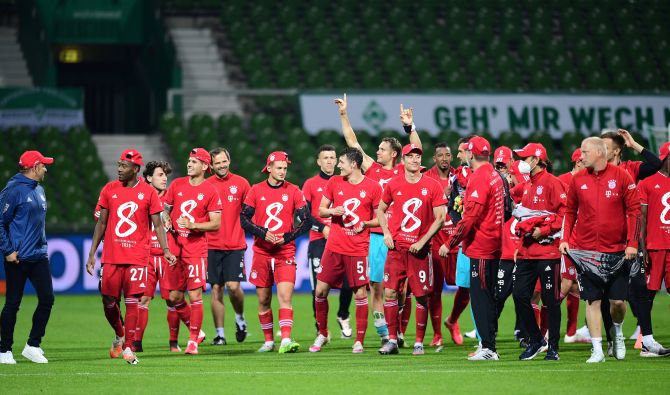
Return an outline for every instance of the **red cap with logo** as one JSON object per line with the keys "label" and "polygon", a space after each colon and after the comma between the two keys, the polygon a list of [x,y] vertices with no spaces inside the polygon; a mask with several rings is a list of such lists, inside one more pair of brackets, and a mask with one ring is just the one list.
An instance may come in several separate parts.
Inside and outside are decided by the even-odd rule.
{"label": "red cap with logo", "polygon": [[572,153],[571,160],[573,162],[578,162],[581,157],[581,150],[580,148],[576,148],[574,152]]}
{"label": "red cap with logo", "polygon": [[30,151],[26,151],[20,156],[19,161],[19,165],[24,168],[30,168],[38,164],[42,164],[49,165],[55,162],[52,157],[46,157],[42,155],[39,151],[32,150]]}
{"label": "red cap with logo", "polygon": [[512,151],[509,147],[503,146],[497,148],[494,152],[494,163],[502,163],[507,164],[511,159],[512,161],[513,155]]}
{"label": "red cap with logo", "polygon": [[272,162],[277,161],[285,161],[290,164],[291,162],[288,157],[287,153],[283,151],[277,151],[273,152],[267,157],[266,164],[262,171],[264,173],[269,173],[268,167]]}
{"label": "red cap with logo", "polygon": [[195,148],[190,151],[189,158],[193,158],[197,159],[206,164],[211,168],[211,156],[208,151],[203,148]]}
{"label": "red cap with logo", "polygon": [[528,143],[524,148],[513,150],[517,155],[522,158],[526,158],[531,156],[535,156],[547,162],[548,158],[545,147],[539,143]]}
{"label": "red cap with logo", "polygon": [[422,151],[421,147],[418,146],[414,144],[406,144],[402,149],[402,154],[403,156],[407,155],[412,152],[415,152],[422,156],[423,151]]}
{"label": "red cap with logo", "polygon": [[530,165],[523,161],[517,160],[512,165],[510,169],[510,173],[516,177],[519,182],[528,182],[530,179]]}
{"label": "red cap with logo", "polygon": [[140,152],[133,148],[131,148],[124,150],[121,154],[119,160],[122,161],[126,161],[134,164],[139,166],[143,165],[143,158]]}
{"label": "red cap with logo", "polygon": [[661,146],[660,149],[660,154],[659,156],[662,161],[667,157],[670,152],[670,142],[667,142]]}
{"label": "red cap with logo", "polygon": [[491,152],[490,151],[490,145],[488,141],[484,138],[480,136],[475,136],[470,139],[467,146],[467,150],[471,151],[475,156],[489,156]]}

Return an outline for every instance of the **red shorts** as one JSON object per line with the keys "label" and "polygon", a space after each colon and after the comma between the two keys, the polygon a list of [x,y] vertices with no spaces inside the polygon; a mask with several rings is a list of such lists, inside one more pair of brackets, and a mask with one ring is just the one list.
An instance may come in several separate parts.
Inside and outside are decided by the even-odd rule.
{"label": "red shorts", "polygon": [[458,253],[449,253],[445,258],[439,255],[438,251],[434,250],[433,249],[432,254],[433,263],[434,287],[440,286],[441,290],[442,281],[445,281],[449,285],[455,285],[456,273],[456,266]]}
{"label": "red shorts", "polygon": [[169,292],[173,290],[185,292],[186,290],[186,283],[182,265],[178,263],[172,266],[163,260],[159,270],[159,282],[161,290],[161,297],[166,300],[169,299]]}
{"label": "red shorts", "polygon": [[195,290],[199,288],[203,288],[203,291],[206,290],[207,278],[207,256],[203,257],[183,257],[179,259],[177,264],[182,266],[182,274],[185,279],[186,290]]}
{"label": "red shorts", "polygon": [[562,255],[561,264],[561,278],[568,280],[577,281],[577,277],[576,268],[573,261],[566,255]]}
{"label": "red shorts", "polygon": [[274,283],[289,282],[295,285],[296,277],[296,264],[295,257],[272,257],[256,253],[254,253],[252,262],[249,282],[257,287],[264,288],[272,287]]}
{"label": "red shorts", "polygon": [[164,270],[162,265],[167,265],[167,263],[162,255],[160,256],[150,256],[150,259],[148,267],[148,281],[147,288],[144,293],[144,296],[147,296],[153,298],[155,294],[157,284]]}
{"label": "red shorts", "polygon": [[408,249],[396,249],[388,251],[384,269],[385,270],[383,283],[385,288],[392,289],[400,293],[404,288],[405,279],[407,282],[407,286],[416,297],[420,297],[431,293],[433,286],[433,267],[431,255],[427,250],[416,255],[409,252]]}
{"label": "red shorts", "polygon": [[110,296],[120,299],[122,291],[124,296],[135,296],[144,294],[148,278],[148,267],[140,265],[129,265],[105,264],[102,270],[101,295]]}
{"label": "red shorts", "polygon": [[358,288],[369,284],[367,256],[348,256],[333,252],[326,247],[321,259],[321,272],[317,274],[317,279],[325,283],[334,288],[342,288],[345,275],[350,288]]}
{"label": "red shorts", "polygon": [[647,288],[650,290],[657,291],[661,289],[661,287],[664,279],[666,288],[670,289],[670,250],[649,250],[648,252],[650,263],[650,268],[647,274]]}

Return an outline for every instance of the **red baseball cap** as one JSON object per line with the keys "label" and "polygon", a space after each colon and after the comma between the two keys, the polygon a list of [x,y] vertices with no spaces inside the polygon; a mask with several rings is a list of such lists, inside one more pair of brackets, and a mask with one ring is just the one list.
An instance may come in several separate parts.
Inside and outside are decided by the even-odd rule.
{"label": "red baseball cap", "polygon": [[475,156],[490,156],[490,145],[488,141],[484,138],[480,136],[475,136],[470,139],[467,146],[467,150],[471,151]]}
{"label": "red baseball cap", "polygon": [[46,157],[42,155],[39,151],[32,150],[30,151],[26,151],[20,156],[19,161],[19,165],[24,168],[30,168],[37,165],[41,163],[47,165],[54,163],[54,159],[50,157]]}
{"label": "red baseball cap", "polygon": [[497,148],[494,152],[494,163],[502,163],[507,164],[513,157],[513,153],[512,151],[509,147],[503,146]]}
{"label": "red baseball cap", "polygon": [[423,151],[422,151],[421,147],[418,146],[414,144],[406,144],[402,149],[402,156],[405,156],[412,152],[416,152],[420,155],[422,155]]}
{"label": "red baseball cap", "polygon": [[670,142],[667,142],[661,146],[660,149],[660,153],[659,157],[663,162],[670,152]]}
{"label": "red baseball cap", "polygon": [[573,162],[578,162],[581,157],[581,150],[580,148],[576,148],[574,152],[572,153],[571,160]]}
{"label": "red baseball cap", "polygon": [[513,150],[517,155],[522,158],[526,158],[531,156],[535,156],[547,162],[548,158],[545,147],[539,143],[528,143],[524,148]]}
{"label": "red baseball cap", "polygon": [[203,148],[195,148],[190,151],[189,158],[195,158],[208,165],[211,171],[211,156],[209,152]]}
{"label": "red baseball cap", "polygon": [[143,165],[143,158],[140,152],[133,148],[131,148],[124,150],[121,154],[119,160],[122,161],[127,161],[134,164],[139,166]]}
{"label": "red baseball cap", "polygon": [[288,157],[287,153],[283,151],[276,151],[274,152],[273,152],[267,157],[266,164],[262,171],[264,173],[269,173],[268,168],[268,167],[272,162],[277,161],[285,161],[290,164],[291,162]]}
{"label": "red baseball cap", "polygon": [[514,161],[510,169],[510,173],[516,177],[519,182],[528,182],[530,179],[530,165],[523,161],[519,160]]}

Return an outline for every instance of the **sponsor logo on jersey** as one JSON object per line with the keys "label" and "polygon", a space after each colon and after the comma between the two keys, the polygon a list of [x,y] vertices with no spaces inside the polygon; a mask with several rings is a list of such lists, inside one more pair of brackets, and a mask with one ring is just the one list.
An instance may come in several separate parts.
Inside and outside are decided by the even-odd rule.
{"label": "sponsor logo on jersey", "polygon": [[339,195],[341,196],[344,195],[343,191],[339,191],[338,194]]}
{"label": "sponsor logo on jersey", "polygon": [[583,185],[579,188],[582,190],[588,190],[588,188],[586,184],[581,184]]}
{"label": "sponsor logo on jersey", "polygon": [[475,198],[479,198],[478,192],[476,189],[471,195],[471,197]]}
{"label": "sponsor logo on jersey", "polygon": [[116,194],[115,194],[111,197],[114,199],[118,198]]}
{"label": "sponsor logo on jersey", "polygon": [[656,189],[660,189],[660,185],[658,184],[656,184],[654,188]]}
{"label": "sponsor logo on jersey", "polygon": [[265,201],[266,199],[263,195],[260,199],[261,201]]}
{"label": "sponsor logo on jersey", "polygon": [[398,196],[402,196],[402,194],[399,190],[396,195]]}
{"label": "sponsor logo on jersey", "polygon": [[317,190],[317,192],[322,192],[323,190],[320,186]]}
{"label": "sponsor logo on jersey", "polygon": [[183,196],[182,192],[178,192],[177,196]]}
{"label": "sponsor logo on jersey", "polygon": [[630,184],[628,187],[629,190],[632,190],[636,188],[636,185],[634,184]]}

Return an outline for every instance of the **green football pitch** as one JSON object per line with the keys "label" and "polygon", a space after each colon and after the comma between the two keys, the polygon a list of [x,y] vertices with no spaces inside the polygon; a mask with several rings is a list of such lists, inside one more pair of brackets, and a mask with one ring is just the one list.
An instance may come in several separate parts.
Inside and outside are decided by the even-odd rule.
{"label": "green football pitch", "polygon": [[[508,300],[500,325],[498,348],[502,360],[496,362],[471,362],[465,359],[476,343],[468,338],[462,347],[449,343],[440,354],[428,346],[424,356],[413,356],[410,349],[401,349],[401,355],[382,356],[377,353],[379,341],[370,322],[364,354],[351,355],[352,340],[339,339],[340,332],[334,319],[337,302],[336,294],[330,297],[332,342],[315,355],[307,351],[315,335],[309,295],[298,295],[295,299],[294,336],[302,346],[298,354],[259,354],[255,352],[263,340],[256,314],[256,298],[250,295],[246,300],[246,317],[250,327],[248,339],[242,344],[235,343],[233,316],[227,314],[226,323],[228,346],[210,346],[209,342],[215,333],[207,304],[203,329],[209,334],[197,356],[170,353],[167,349],[167,329],[164,303],[159,298],[153,301],[144,341],[144,352],[139,354],[140,364],[132,366],[119,359],[113,360],[108,357],[108,350],[113,334],[104,317],[99,296],[57,296],[43,345],[49,365],[32,364],[20,355],[30,326],[31,315],[36,302],[35,297],[26,297],[20,311],[15,336],[14,354],[18,365],[0,365],[0,394],[32,393],[94,393],[137,394],[156,393],[170,394],[189,393],[321,393],[432,394],[437,392],[530,394],[535,393],[620,393],[624,394],[665,393],[670,383],[670,358],[641,358],[633,347],[633,341],[627,341],[628,353],[625,360],[619,362],[609,357],[605,364],[588,365],[583,362],[590,356],[590,344],[561,344],[561,362],[544,361],[541,356],[531,361],[517,361],[521,350],[512,335],[514,318],[512,300]],[[656,339],[670,347],[670,298],[663,293],[655,302],[653,319]],[[473,328],[467,309],[460,322],[463,331]],[[445,294],[444,314],[451,309],[452,294]],[[188,330],[182,325],[180,332],[180,343],[184,349]],[[633,330],[634,322],[630,315],[624,327],[628,336]],[[412,343],[415,323],[411,320],[406,338]],[[433,330],[428,329],[425,344],[429,344]],[[583,321],[583,307],[580,312],[580,325]]]}

